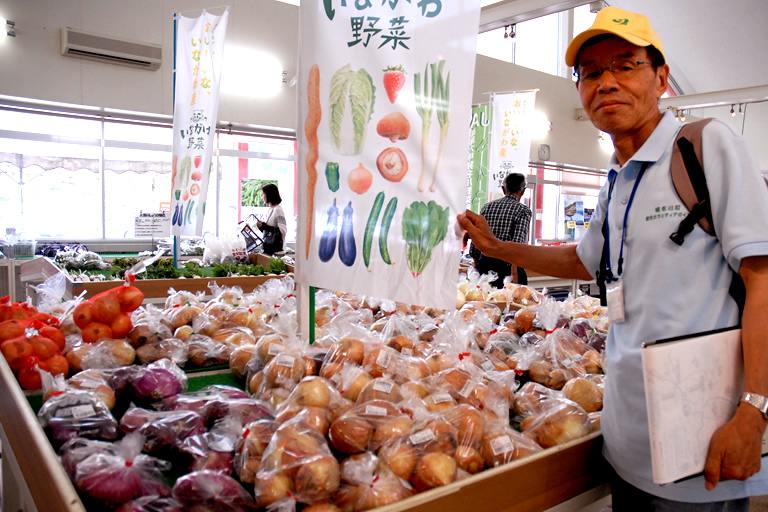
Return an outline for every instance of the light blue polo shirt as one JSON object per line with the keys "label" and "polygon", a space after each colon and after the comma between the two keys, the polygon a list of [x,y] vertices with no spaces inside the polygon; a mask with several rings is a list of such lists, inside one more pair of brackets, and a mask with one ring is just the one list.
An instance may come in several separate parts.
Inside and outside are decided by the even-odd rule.
{"label": "light blue polo shirt", "polygon": [[[703,165],[710,194],[717,238],[707,234],[697,225],[680,247],[668,239],[688,211],[674,190],[669,168],[674,139],[680,127],[671,111],[667,111],[649,139],[624,166],[620,167],[614,154],[610,167],[618,172],[610,203],[609,224],[611,267],[615,275],[618,265],[623,221],[632,188],[644,162],[650,162],[639,184],[629,212],[624,248],[623,274],[626,322],[611,325],[606,346],[607,376],[601,425],[605,441],[604,454],[623,479],[646,492],[671,500],[691,502],[718,501],[768,493],[768,464],[764,462],[761,471],[745,482],[732,480],[719,483],[714,491],[705,491],[703,477],[668,486],[653,484],[648,426],[640,351],[643,342],[737,325],[738,309],[728,291],[731,280],[731,268],[738,270],[744,257],[768,255],[768,189],[755,160],[742,138],[721,122],[711,121],[703,131]],[[603,245],[602,229],[608,195],[608,184],[602,188],[589,228],[577,249],[581,261],[594,276],[599,267]]]}

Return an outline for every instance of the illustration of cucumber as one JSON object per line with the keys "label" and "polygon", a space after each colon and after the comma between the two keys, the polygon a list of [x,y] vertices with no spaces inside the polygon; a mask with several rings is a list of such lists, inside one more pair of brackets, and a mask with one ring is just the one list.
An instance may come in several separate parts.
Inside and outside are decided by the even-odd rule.
{"label": "illustration of cucumber", "polygon": [[340,184],[339,167],[339,163],[335,162],[327,162],[325,170],[326,177],[328,184],[329,189],[333,192],[338,192]]}
{"label": "illustration of cucumber", "polygon": [[383,191],[377,194],[369,216],[364,234],[363,249],[364,263],[367,269],[370,265],[370,256],[374,232],[383,204],[385,195]]}
{"label": "illustration of cucumber", "polygon": [[392,197],[388,203],[383,215],[379,236],[379,248],[381,256],[385,263],[392,264],[389,253],[388,246],[388,234],[397,206],[398,201],[397,197]]}

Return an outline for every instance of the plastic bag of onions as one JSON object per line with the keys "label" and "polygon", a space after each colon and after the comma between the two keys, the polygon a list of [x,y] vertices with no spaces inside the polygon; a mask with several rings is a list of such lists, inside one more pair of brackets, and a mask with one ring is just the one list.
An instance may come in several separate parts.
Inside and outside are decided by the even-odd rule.
{"label": "plastic bag of onions", "polygon": [[243,435],[243,428],[239,420],[233,416],[228,416],[216,422],[210,431],[188,436],[181,442],[180,451],[191,459],[188,471],[211,470],[231,474],[234,468],[234,455],[236,447]]}
{"label": "plastic bag of onions", "polygon": [[334,504],[343,510],[362,511],[394,503],[415,494],[414,490],[408,482],[395,474],[385,462],[371,452],[365,452],[348,457],[341,463],[341,475],[342,485],[333,498]]}
{"label": "plastic bag of onions", "polygon": [[255,480],[256,474],[260,468],[262,457],[276,430],[278,425],[276,421],[269,419],[263,419],[247,424],[236,449],[235,460],[235,469],[240,481],[244,483],[253,484]]}
{"label": "plastic bag of onions", "polygon": [[52,397],[43,404],[37,415],[40,424],[55,448],[59,447],[61,443],[77,437],[85,437],[94,439],[109,440],[117,439],[119,431],[118,425],[107,406],[100,400],[96,394],[90,391],[68,388],[63,393]]}
{"label": "plastic bag of onions", "polygon": [[347,454],[354,454],[376,449],[385,444],[404,437],[413,429],[413,421],[398,409],[395,404],[387,400],[373,399],[355,406],[337,418],[331,425],[328,436],[332,445],[337,451]]}
{"label": "plastic bag of onions", "polygon": [[181,503],[173,497],[165,496],[145,496],[126,502],[115,510],[115,512],[184,512]]}
{"label": "plastic bag of onions", "polygon": [[140,405],[154,403],[183,392],[187,389],[188,381],[186,374],[179,368],[175,362],[169,359],[160,359],[140,369],[132,377],[130,385],[134,402]]}
{"label": "plastic bag of onions", "polygon": [[179,338],[171,337],[147,343],[136,349],[136,357],[143,366],[164,359],[169,359],[182,366],[187,359],[188,348],[185,342]]}
{"label": "plastic bag of onions", "polygon": [[201,368],[219,365],[228,364],[231,350],[230,346],[224,343],[207,336],[200,334],[194,334],[189,337],[186,342],[187,346],[187,354],[186,365]]}
{"label": "plastic bag of onions", "polygon": [[298,383],[286,400],[279,404],[276,409],[276,419],[280,425],[287,420],[301,414],[305,415],[307,420],[323,435],[327,434],[331,422],[352,406],[351,402],[344,397],[329,380],[316,376],[308,376]]}
{"label": "plastic bag of onions", "polygon": [[267,506],[287,497],[291,493],[299,502],[309,504],[329,499],[338,490],[340,483],[340,471],[338,462],[331,452],[324,438],[312,427],[303,422],[302,418],[298,417],[289,420],[278,428],[263,453],[255,484],[255,495],[259,506]]}
{"label": "plastic bag of onions", "polygon": [[206,511],[225,510],[229,512],[244,512],[257,510],[253,497],[236,480],[231,477],[215,471],[203,470],[190,473],[178,479],[173,488],[173,497],[181,503],[185,510],[196,511]]}
{"label": "plastic bag of onions", "polygon": [[167,457],[175,454],[181,446],[184,440],[191,436],[203,434],[206,430],[205,422],[200,414],[192,411],[156,411],[132,407],[122,416],[120,424],[121,428],[125,433],[138,432],[146,439],[143,449],[146,453],[162,455]]}
{"label": "plastic bag of onions", "polygon": [[158,494],[167,496],[170,492],[162,477],[162,471],[170,470],[170,463],[140,453],[144,442],[141,435],[133,434],[116,443],[116,453],[95,453],[79,462],[76,467],[73,481],[77,489],[94,502],[111,507],[116,506],[143,495]]}
{"label": "plastic bag of onions", "polygon": [[581,406],[571,400],[563,399],[558,403],[546,409],[541,414],[528,416],[521,422],[520,427],[524,434],[534,440],[540,445],[545,448],[568,442],[586,435],[591,431],[591,425],[588,414]]}
{"label": "plastic bag of onions", "polygon": [[485,433],[481,442],[479,452],[483,458],[487,467],[494,467],[535,454],[542,451],[542,447],[534,441],[514,430],[504,421],[487,422]]}

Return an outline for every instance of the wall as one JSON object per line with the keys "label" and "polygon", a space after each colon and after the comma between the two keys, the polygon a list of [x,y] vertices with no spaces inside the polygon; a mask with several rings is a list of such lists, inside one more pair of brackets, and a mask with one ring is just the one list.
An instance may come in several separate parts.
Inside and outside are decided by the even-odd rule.
{"label": "wall", "polygon": [[[179,11],[194,17],[205,7],[216,13],[223,11],[212,6],[226,4],[231,5],[226,44],[231,46],[246,46],[273,53],[283,64],[289,78],[295,75],[298,50],[298,8],[272,0],[229,0],[219,3],[206,0],[16,0],[0,0],[0,16],[15,21],[17,37],[0,40],[0,94],[67,103],[169,115],[173,112],[173,13]],[[96,33],[161,45],[163,49],[163,64],[158,71],[150,71],[67,57],[60,55],[60,29],[66,26]],[[294,128],[296,113],[295,89],[285,84],[277,96],[266,98],[247,98],[222,94],[219,110],[219,119],[259,125]],[[227,66],[249,66],[248,62],[229,63],[225,58],[224,81],[228,75]]]}
{"label": "wall", "polygon": [[[173,13],[179,11],[193,16],[205,7],[217,12],[209,0],[0,0],[0,16],[16,21],[17,37],[0,40],[0,94],[34,99],[168,115],[172,114]],[[552,130],[543,140],[533,141],[530,159],[537,160],[539,143],[550,144],[552,161],[594,168],[605,168],[608,156],[599,146],[597,129],[589,122],[574,120],[574,110],[581,106],[575,87],[571,81],[478,55],[475,73],[474,103],[488,102],[488,93],[539,88],[535,108],[546,114],[552,123]],[[231,7],[226,48],[250,47],[274,54],[283,65],[289,79],[295,75],[298,50],[298,8],[275,0],[226,0]],[[92,32],[163,45],[163,66],[157,71],[148,71],[60,56],[60,29],[66,26]],[[296,89],[285,83],[276,96],[268,98],[236,96],[222,92],[218,116],[221,121],[294,129],[296,125]],[[744,133],[763,170],[768,170],[768,146],[762,142],[768,103],[749,105]],[[741,117],[731,118],[727,108],[702,110],[693,114],[720,118],[741,132]],[[224,82],[240,67],[254,65],[248,62],[227,62],[225,57]]]}

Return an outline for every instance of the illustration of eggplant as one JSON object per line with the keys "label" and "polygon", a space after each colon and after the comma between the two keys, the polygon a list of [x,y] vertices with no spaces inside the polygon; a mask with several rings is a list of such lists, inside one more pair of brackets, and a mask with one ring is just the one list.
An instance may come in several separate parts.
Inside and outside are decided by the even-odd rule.
{"label": "illustration of eggplant", "polygon": [[175,208],[174,214],[172,218],[172,225],[176,225],[177,222],[179,217],[179,212],[180,206],[178,203]]}
{"label": "illustration of eggplant", "polygon": [[328,210],[328,217],[326,227],[322,235],[319,247],[319,257],[322,262],[327,262],[332,258],[335,253],[336,248],[337,228],[339,212],[336,206],[336,200],[335,198],[333,204]]}
{"label": "illustration of eggplant", "polygon": [[356,245],[354,237],[354,229],[353,222],[354,212],[350,201],[343,211],[343,218],[341,232],[339,240],[339,257],[346,266],[350,267],[354,264],[356,257]]}

